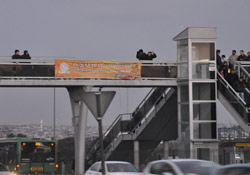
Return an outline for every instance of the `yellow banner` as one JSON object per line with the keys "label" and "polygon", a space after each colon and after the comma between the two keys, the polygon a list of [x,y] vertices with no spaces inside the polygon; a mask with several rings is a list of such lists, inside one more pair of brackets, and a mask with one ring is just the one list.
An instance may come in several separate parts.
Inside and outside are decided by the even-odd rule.
{"label": "yellow banner", "polygon": [[140,79],[141,77],[141,64],[140,62],[136,63],[119,63],[108,61],[88,61],[62,60],[56,59],[55,62],[55,76],[57,77],[61,77],[82,78],[90,78],[111,79]]}
{"label": "yellow banner", "polygon": [[30,170],[33,171],[43,171],[43,167],[31,167]]}
{"label": "yellow banner", "polygon": [[235,146],[238,147],[250,147],[250,143],[236,143]]}

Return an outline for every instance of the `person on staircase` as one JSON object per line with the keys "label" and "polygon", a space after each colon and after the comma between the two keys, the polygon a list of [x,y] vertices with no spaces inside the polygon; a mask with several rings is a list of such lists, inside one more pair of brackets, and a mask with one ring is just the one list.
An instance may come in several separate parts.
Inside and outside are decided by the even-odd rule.
{"label": "person on staircase", "polygon": [[242,100],[246,100],[244,98],[244,94],[246,86],[245,81],[244,83],[243,77],[240,77],[239,80],[234,83],[234,86],[237,93],[238,93]]}
{"label": "person on staircase", "polygon": [[227,79],[226,79],[231,86],[231,87],[235,89],[234,84],[237,80],[238,82],[238,76],[235,70],[233,69],[231,69],[231,71],[228,75]]}

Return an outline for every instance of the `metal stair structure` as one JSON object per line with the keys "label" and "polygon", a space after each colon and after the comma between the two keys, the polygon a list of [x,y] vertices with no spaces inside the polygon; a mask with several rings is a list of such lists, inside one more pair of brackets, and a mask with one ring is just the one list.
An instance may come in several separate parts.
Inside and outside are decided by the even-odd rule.
{"label": "metal stair structure", "polygon": [[[231,115],[246,132],[250,133],[250,112],[247,106],[247,104],[245,100],[241,98],[237,92],[235,90],[221,75],[222,74],[217,73],[218,83],[217,82],[218,88],[218,98],[220,101],[229,112]],[[239,76],[243,76],[246,81],[246,93],[247,92],[250,86],[249,85],[250,76],[249,74],[244,67],[239,64],[238,63],[237,69],[238,67],[238,72]],[[248,95],[247,96],[248,99],[250,96]]]}
{"label": "metal stair structure", "polygon": [[[119,115],[113,123],[105,133],[104,136],[104,145],[106,160],[121,160],[133,162],[133,158],[134,141],[136,140],[140,141],[140,162],[142,163],[158,145],[163,140],[165,141],[177,139],[177,104],[177,94],[176,89],[172,87],[159,87],[157,88],[152,88],[151,90],[138,106],[133,113]],[[246,132],[250,133],[250,112],[248,111],[247,104],[224,78],[218,72],[217,75],[218,80],[217,84],[218,92],[217,97],[238,123]],[[87,155],[87,159],[90,164],[100,159],[99,149],[101,144],[97,141],[91,150]],[[246,69],[239,64],[237,68],[239,73],[247,82],[247,86],[250,90],[250,84],[248,80],[250,80],[250,75]]]}
{"label": "metal stair structure", "polygon": [[[106,160],[124,160],[128,161],[133,162],[133,140],[140,140],[140,152],[144,154],[140,154],[140,160],[142,163],[158,145],[162,140],[172,140],[177,138],[177,117],[175,117],[177,114],[177,93],[175,88],[164,88],[153,88],[142,101],[135,110],[132,114],[123,114],[119,115],[113,123],[105,133],[104,136],[104,145]],[[91,164],[96,161],[100,160],[99,148],[100,150],[100,144],[98,140],[91,150],[87,155],[87,159],[89,164]]]}

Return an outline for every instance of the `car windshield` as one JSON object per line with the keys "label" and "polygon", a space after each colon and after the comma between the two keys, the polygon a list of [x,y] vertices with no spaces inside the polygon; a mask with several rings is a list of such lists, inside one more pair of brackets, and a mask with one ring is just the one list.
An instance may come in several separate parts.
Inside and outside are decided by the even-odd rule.
{"label": "car windshield", "polygon": [[184,174],[189,174],[206,175],[210,175],[218,166],[215,164],[210,162],[196,161],[185,161],[181,162],[176,162],[175,163],[180,169]]}
{"label": "car windshield", "polygon": [[250,167],[233,167],[229,168],[223,168],[219,170],[217,174],[220,175],[245,175],[250,174]]}
{"label": "car windshield", "polygon": [[133,165],[126,163],[111,163],[107,164],[108,173],[109,172],[137,172],[137,171],[133,166]]}
{"label": "car windshield", "polygon": [[4,165],[0,164],[0,171],[8,171],[6,167]]}

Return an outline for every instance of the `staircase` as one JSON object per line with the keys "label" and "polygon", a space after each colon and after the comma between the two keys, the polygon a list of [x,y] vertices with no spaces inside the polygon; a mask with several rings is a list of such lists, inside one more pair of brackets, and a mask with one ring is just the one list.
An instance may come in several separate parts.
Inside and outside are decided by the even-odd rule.
{"label": "staircase", "polygon": [[[134,145],[134,140],[138,140],[140,143],[140,162],[143,162],[149,155],[158,145],[162,140],[172,140],[177,138],[177,94],[176,89],[172,88],[164,88],[153,88],[138,106],[133,113],[127,114],[123,114],[119,115],[113,123],[104,134],[104,147],[106,160],[121,160],[133,162]],[[100,160],[100,143],[101,142],[97,141],[91,150],[87,155],[87,160],[89,164]]]}
{"label": "staircase", "polygon": [[[250,113],[247,106],[245,105],[247,105],[244,99],[242,99],[239,95],[225,79],[218,73],[217,75],[218,79],[218,84],[217,82],[218,88],[218,98],[220,101],[229,112],[232,116],[238,123],[246,132],[250,133],[250,126],[249,128],[250,122]],[[241,70],[240,72],[241,76],[248,76],[249,74],[243,67],[239,65]],[[247,86],[246,92],[249,87],[250,86]],[[248,79],[248,77],[245,77],[245,79]]]}

